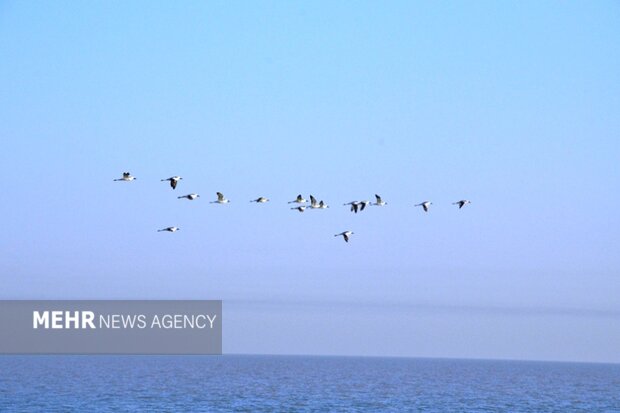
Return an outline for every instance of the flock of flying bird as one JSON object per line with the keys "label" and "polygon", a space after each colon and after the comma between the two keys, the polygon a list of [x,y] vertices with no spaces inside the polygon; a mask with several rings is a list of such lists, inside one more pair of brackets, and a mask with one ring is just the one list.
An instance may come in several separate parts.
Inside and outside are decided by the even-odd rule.
{"label": "flock of flying bird", "polygon": [[[322,200],[317,202],[314,196],[310,195],[310,202],[307,206],[308,201],[300,194],[294,200],[287,202],[290,204],[299,204],[291,209],[303,212],[308,208],[313,209],[325,209],[330,207]],[[362,211],[369,205],[378,206],[384,206],[388,204],[379,195],[375,194],[376,202],[366,201],[353,201],[343,204],[345,206],[350,206],[350,210],[355,213]],[[181,176],[172,176],[171,178],[161,179],[162,182],[167,181],[172,189],[175,190],[179,181],[183,179]],[[216,192],[217,199],[209,203],[226,204],[230,202],[221,192]],[[137,179],[128,172],[124,172],[121,178],[113,180],[118,181],[130,182]],[[349,242],[350,236],[355,233],[349,230],[333,235],[336,237],[342,236],[345,242]],[[176,198],[181,199],[195,200],[201,196],[195,193],[190,193]],[[428,201],[424,201],[414,206],[421,206],[425,212],[429,211],[432,202]],[[181,229],[175,226],[158,229],[158,232],[175,232]],[[453,205],[458,205],[459,209],[463,208],[466,205],[472,202],[464,199],[453,203]],[[269,202],[269,199],[261,196],[249,202],[262,203]]]}

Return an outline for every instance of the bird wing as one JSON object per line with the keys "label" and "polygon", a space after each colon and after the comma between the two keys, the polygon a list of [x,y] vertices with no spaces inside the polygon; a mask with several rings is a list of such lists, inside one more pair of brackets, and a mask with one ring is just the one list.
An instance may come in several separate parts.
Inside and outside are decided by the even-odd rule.
{"label": "bird wing", "polygon": [[314,205],[316,204],[316,200],[313,195],[310,195],[311,204]]}
{"label": "bird wing", "polygon": [[175,180],[170,180],[170,187],[171,185],[172,189],[176,189],[177,183],[177,181]]}
{"label": "bird wing", "polygon": [[379,204],[382,202],[381,197],[377,194],[375,194],[376,199],[376,203]]}
{"label": "bird wing", "polygon": [[424,211],[427,212],[428,210],[428,208],[427,204],[422,204]]}
{"label": "bird wing", "polygon": [[220,192],[217,192],[218,201],[222,201],[224,199],[224,195]]}
{"label": "bird wing", "polygon": [[360,210],[363,211],[366,206],[366,202],[362,202],[360,206]]}
{"label": "bird wing", "polygon": [[343,233],[343,237],[346,243],[347,242],[349,241],[349,236],[345,233],[344,235]]}

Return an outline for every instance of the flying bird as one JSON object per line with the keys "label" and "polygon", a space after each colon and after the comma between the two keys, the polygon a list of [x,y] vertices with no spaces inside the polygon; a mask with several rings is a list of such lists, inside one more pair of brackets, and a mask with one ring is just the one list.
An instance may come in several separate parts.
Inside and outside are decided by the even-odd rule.
{"label": "flying bird", "polygon": [[290,209],[293,210],[297,210],[302,213],[305,211],[306,207],[307,206],[297,206],[299,207],[294,207]]}
{"label": "flying bird", "polygon": [[229,200],[225,198],[223,194],[221,192],[217,192],[217,200],[215,201],[209,202],[211,203],[226,204],[230,202]]}
{"label": "flying bird", "polygon": [[375,194],[376,201],[375,203],[371,203],[371,205],[378,206],[384,206],[388,204],[384,201],[382,199],[379,194]]}
{"label": "flying bird", "polygon": [[343,204],[344,206],[349,205],[351,206],[350,209],[353,212],[357,213],[360,203],[359,201],[351,201],[351,202]]}
{"label": "flying bird", "polygon": [[158,230],[158,232],[173,232],[173,233],[179,230],[180,230],[180,228],[173,226],[172,227],[168,227],[161,229]]}
{"label": "flying bird", "polygon": [[173,190],[176,189],[178,181],[183,179],[182,177],[178,176],[174,176],[166,179],[161,179],[161,181],[169,181],[170,183],[170,185]]}
{"label": "flying bird", "polygon": [[355,233],[351,231],[344,231],[344,232],[337,234],[333,235],[336,237],[341,236],[343,236],[344,241],[347,242],[349,241],[349,237]]}
{"label": "flying bird", "polygon": [[317,201],[313,195],[310,195],[310,206],[308,206],[312,209],[317,209],[321,208],[319,203]]}
{"label": "flying bird", "polygon": [[201,196],[195,193],[191,193],[186,195],[177,197],[178,199],[182,199],[184,198],[190,200],[194,200],[199,197]]}
{"label": "flying bird", "polygon": [[433,203],[429,201],[425,201],[419,204],[414,205],[417,206],[422,206],[425,212],[428,212],[429,209],[431,204]]}
{"label": "flying bird", "polygon": [[371,204],[371,202],[367,200],[366,200],[358,202],[358,205],[360,209],[360,211],[363,211],[367,205]]}
{"label": "flying bird", "polygon": [[127,182],[135,180],[136,178],[129,173],[131,172],[123,172],[122,177],[123,178],[115,179],[113,180],[116,181],[125,181]]}
{"label": "flying bird", "polygon": [[324,202],[322,199],[319,203],[319,208],[321,209],[325,209],[330,207],[325,203]]}
{"label": "flying bird", "polygon": [[259,198],[252,200],[249,202],[264,203],[265,203],[269,201],[269,199],[264,197],[259,197]]}
{"label": "flying bird", "polygon": [[299,203],[299,204],[307,202],[302,196],[300,193],[296,198],[295,200],[287,202],[290,204],[293,203]]}
{"label": "flying bird", "polygon": [[459,200],[461,201],[454,202],[453,205],[458,205],[460,209],[466,205],[471,203],[471,201],[467,200]]}

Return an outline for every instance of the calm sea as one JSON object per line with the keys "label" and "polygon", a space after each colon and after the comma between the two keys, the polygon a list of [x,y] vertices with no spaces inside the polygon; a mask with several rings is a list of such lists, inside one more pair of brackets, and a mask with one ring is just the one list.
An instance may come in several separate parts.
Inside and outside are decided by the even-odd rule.
{"label": "calm sea", "polygon": [[94,412],[146,411],[237,412],[509,412],[620,412],[620,365],[564,363],[433,359],[281,356],[4,356],[0,357],[0,412]]}

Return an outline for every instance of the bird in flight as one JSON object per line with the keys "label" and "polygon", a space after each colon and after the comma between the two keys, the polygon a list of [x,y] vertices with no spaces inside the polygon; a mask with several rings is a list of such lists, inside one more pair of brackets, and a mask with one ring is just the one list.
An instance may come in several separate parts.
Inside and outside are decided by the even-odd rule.
{"label": "bird in flight", "polygon": [[367,205],[371,204],[371,202],[367,200],[363,200],[365,201],[360,201],[358,204],[361,212],[362,211],[366,208]]}
{"label": "bird in flight", "polygon": [[293,203],[299,203],[299,204],[307,202],[306,199],[303,198],[301,194],[299,194],[296,198],[295,200],[287,202],[290,204]]}
{"label": "bird in flight", "polygon": [[201,196],[195,193],[191,193],[186,195],[177,197],[178,199],[182,199],[184,198],[190,200],[194,200],[199,197]]}
{"label": "bird in flight", "polygon": [[384,201],[382,199],[379,194],[375,194],[376,201],[375,203],[371,203],[371,205],[378,206],[384,206],[388,204]]}
{"label": "bird in flight", "polygon": [[306,207],[307,206],[297,206],[299,207],[294,207],[290,209],[293,210],[298,210],[298,211],[303,213],[305,211]]}
{"label": "bird in flight", "polygon": [[127,182],[135,180],[136,178],[129,173],[131,172],[123,172],[122,177],[123,178],[115,179],[113,180],[116,181],[125,181]]}
{"label": "bird in flight", "polygon": [[325,203],[324,202],[322,199],[319,203],[319,208],[321,209],[325,209],[330,207]]}
{"label": "bird in flight", "polygon": [[344,241],[347,242],[349,241],[350,236],[354,234],[354,232],[350,231],[344,231],[344,232],[337,234],[333,235],[336,237],[341,236],[343,236]]}
{"label": "bird in flight", "polygon": [[170,185],[173,190],[176,189],[178,181],[183,179],[182,177],[178,176],[174,176],[166,179],[161,179],[161,181],[169,181]]}
{"label": "bird in flight", "polygon": [[471,201],[467,200],[459,200],[461,201],[454,202],[453,205],[458,205],[460,209],[466,205],[471,203]]}
{"label": "bird in flight", "polygon": [[223,194],[221,192],[217,192],[217,200],[215,201],[213,201],[210,203],[226,204],[230,202],[229,200],[225,198]]}
{"label": "bird in flight", "polygon": [[265,203],[269,201],[269,199],[265,197],[259,197],[259,198],[252,200],[249,202],[264,203]]}
{"label": "bird in flight", "polygon": [[317,201],[313,195],[310,195],[310,206],[308,206],[312,209],[317,209],[321,208],[320,204]]}
{"label": "bird in flight", "polygon": [[158,232],[173,232],[173,233],[179,230],[180,230],[180,228],[173,226],[169,227],[168,227],[161,229],[159,229]]}
{"label": "bird in flight", "polygon": [[357,213],[358,211],[359,205],[360,205],[359,201],[351,201],[351,202],[343,204],[344,206],[349,205],[351,206],[350,209],[353,212]]}
{"label": "bird in flight", "polygon": [[419,204],[414,205],[417,206],[422,206],[424,211],[427,212],[432,204],[433,203],[429,201],[425,201]]}
{"label": "bird in flight", "polygon": [[351,205],[350,210],[355,213],[358,213],[358,211],[363,211],[370,202],[366,200],[362,201],[352,201],[348,203],[342,204],[345,205]]}

